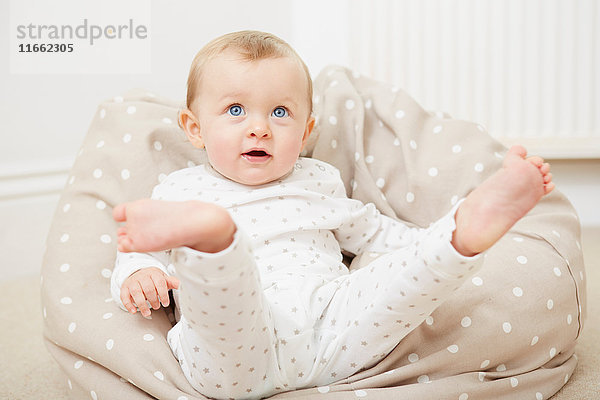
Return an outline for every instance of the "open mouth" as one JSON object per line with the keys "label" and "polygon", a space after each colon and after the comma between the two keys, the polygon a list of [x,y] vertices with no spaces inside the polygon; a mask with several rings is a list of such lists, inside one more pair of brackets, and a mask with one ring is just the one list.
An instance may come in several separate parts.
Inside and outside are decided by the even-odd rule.
{"label": "open mouth", "polygon": [[263,150],[252,150],[242,154],[242,157],[247,160],[251,162],[263,162],[268,160],[271,156],[270,154]]}

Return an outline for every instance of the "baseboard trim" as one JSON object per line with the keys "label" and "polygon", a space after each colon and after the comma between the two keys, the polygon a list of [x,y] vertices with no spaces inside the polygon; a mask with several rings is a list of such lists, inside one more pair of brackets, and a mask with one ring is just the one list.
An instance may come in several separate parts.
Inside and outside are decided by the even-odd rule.
{"label": "baseboard trim", "polygon": [[39,161],[33,161],[29,163],[22,163],[0,164],[0,201],[5,201],[36,196],[61,193],[67,181],[69,172],[73,163],[73,158],[64,158]]}

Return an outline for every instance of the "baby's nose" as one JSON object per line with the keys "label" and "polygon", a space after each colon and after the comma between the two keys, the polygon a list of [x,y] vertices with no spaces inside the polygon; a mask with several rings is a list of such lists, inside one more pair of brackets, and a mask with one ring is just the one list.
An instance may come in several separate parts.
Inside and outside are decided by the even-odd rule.
{"label": "baby's nose", "polygon": [[252,137],[263,138],[270,137],[271,133],[269,128],[267,124],[263,122],[254,122],[250,127],[249,132],[249,136]]}

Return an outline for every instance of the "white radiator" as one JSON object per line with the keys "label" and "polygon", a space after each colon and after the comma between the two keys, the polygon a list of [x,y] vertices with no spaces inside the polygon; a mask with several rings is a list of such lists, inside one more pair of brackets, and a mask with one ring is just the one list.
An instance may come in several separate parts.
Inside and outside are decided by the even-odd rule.
{"label": "white radiator", "polygon": [[454,117],[478,122],[487,127],[491,134],[507,143],[520,142],[550,158],[600,158],[600,0],[351,0],[349,6],[350,64],[362,73],[393,83],[411,93],[427,110],[448,112]]}

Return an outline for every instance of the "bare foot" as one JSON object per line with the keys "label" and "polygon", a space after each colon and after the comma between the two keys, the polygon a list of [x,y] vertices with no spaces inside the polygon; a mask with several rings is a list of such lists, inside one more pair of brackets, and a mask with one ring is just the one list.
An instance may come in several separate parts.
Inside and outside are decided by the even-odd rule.
{"label": "bare foot", "polygon": [[527,152],[522,146],[513,146],[504,158],[503,167],[469,194],[456,213],[456,223],[457,227],[453,235],[452,243],[458,252],[466,256],[471,256],[486,250],[502,237],[514,224],[531,210],[543,196],[551,192],[555,188],[550,171],[550,165],[540,157],[535,156],[526,158]]}
{"label": "bare foot", "polygon": [[113,209],[113,218],[118,222],[126,223],[118,229],[118,249],[122,252],[138,252],[159,251],[184,246],[205,252],[216,252],[226,249],[232,242],[236,228],[234,223],[227,211],[221,207],[212,204],[196,201],[176,202],[145,199],[118,205]]}

